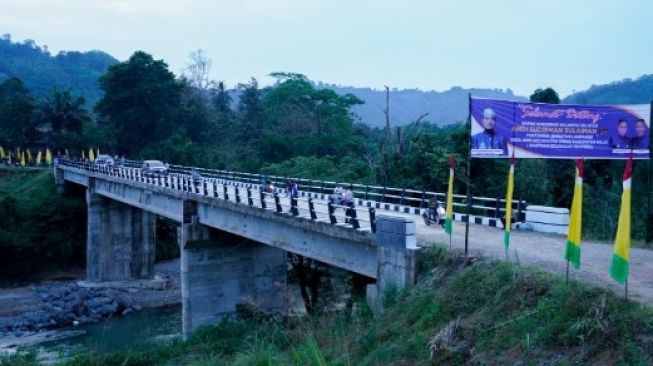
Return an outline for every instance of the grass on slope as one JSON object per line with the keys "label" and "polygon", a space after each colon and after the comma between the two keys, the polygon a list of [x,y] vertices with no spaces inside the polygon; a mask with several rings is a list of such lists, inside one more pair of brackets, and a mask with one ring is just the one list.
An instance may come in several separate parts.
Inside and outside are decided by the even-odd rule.
{"label": "grass on slope", "polygon": [[[557,365],[596,364],[649,365],[653,360],[653,313],[651,309],[616,297],[609,292],[574,282],[568,285],[559,277],[514,264],[477,258],[469,260],[436,247],[428,250],[424,257],[422,281],[415,287],[404,292],[387,292],[383,299],[387,310],[382,315],[372,316],[368,308],[360,303],[351,314],[337,313],[322,314],[311,319],[278,319],[250,315],[244,320],[226,321],[216,327],[204,327],[185,343],[180,341],[151,350],[79,356],[65,365],[376,365],[415,365],[514,364],[521,361],[528,365],[551,364]],[[3,361],[0,365],[35,365],[33,354]]]}

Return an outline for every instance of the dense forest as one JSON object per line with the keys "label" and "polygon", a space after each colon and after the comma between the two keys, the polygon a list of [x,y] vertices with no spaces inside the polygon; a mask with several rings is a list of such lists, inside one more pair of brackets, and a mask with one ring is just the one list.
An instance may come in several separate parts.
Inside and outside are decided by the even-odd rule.
{"label": "dense forest", "polygon": [[68,90],[73,89],[75,94],[84,97],[91,106],[101,97],[102,91],[98,88],[97,79],[106,72],[108,66],[118,62],[115,58],[101,51],[78,52],[74,51],[63,51],[53,55],[49,52],[47,46],[39,46],[32,40],[26,40],[21,43],[12,42],[10,34],[4,34],[0,39],[0,82],[13,77],[19,77],[35,97],[44,98],[54,89]]}
{"label": "dense forest", "polygon": [[563,103],[580,104],[647,104],[652,102],[653,98],[653,75],[643,75],[636,79],[626,79],[603,85],[592,85],[588,90],[575,93],[563,99]]}

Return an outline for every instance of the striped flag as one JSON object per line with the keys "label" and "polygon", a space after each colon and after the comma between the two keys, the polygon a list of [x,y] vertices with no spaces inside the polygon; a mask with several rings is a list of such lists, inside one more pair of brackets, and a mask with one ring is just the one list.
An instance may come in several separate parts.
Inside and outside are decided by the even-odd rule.
{"label": "striped flag", "polygon": [[452,153],[449,158],[450,172],[448,187],[446,206],[445,219],[445,232],[451,236],[452,234],[453,210],[453,191],[454,177],[455,157]]}
{"label": "striped flag", "polygon": [[627,162],[623,177],[623,190],[617,232],[614,247],[614,253],[612,263],[610,269],[610,274],[613,279],[620,283],[624,283],[628,278],[631,237],[631,198],[632,164],[632,151]]}
{"label": "striped flag", "polygon": [[568,236],[567,241],[565,255],[565,259],[573,264],[576,269],[580,268],[580,262],[582,230],[582,212],[584,164],[582,159],[576,159],[576,171],[574,192],[573,196],[570,216]]}
{"label": "striped flag", "polygon": [[511,159],[509,172],[508,176],[508,180],[506,197],[505,216],[504,241],[504,245],[506,253],[508,252],[510,240],[510,235],[512,212],[512,201],[514,186],[514,174],[515,160],[514,155]]}

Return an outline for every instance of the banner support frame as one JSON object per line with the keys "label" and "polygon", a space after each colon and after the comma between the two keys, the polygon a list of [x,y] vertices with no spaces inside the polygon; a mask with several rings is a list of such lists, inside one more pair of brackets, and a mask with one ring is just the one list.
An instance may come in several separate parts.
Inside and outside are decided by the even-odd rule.
{"label": "banner support frame", "polygon": [[472,139],[471,130],[471,120],[472,116],[471,93],[468,93],[468,119],[470,135],[468,140],[469,148],[468,150],[467,165],[466,194],[467,198],[466,211],[466,215],[464,249],[464,254],[467,259],[468,255],[469,239],[470,212],[471,214],[471,188],[470,190],[471,182],[471,161],[472,163],[471,154]]}

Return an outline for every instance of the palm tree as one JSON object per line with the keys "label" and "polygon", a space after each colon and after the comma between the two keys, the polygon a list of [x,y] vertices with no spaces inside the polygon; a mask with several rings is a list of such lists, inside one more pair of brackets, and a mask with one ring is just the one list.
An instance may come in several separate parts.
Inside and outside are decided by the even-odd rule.
{"label": "palm tree", "polygon": [[45,123],[49,123],[53,132],[57,133],[63,130],[80,134],[84,124],[91,120],[90,113],[84,108],[85,100],[83,97],[73,98],[69,90],[64,90],[54,89],[51,93],[41,105],[40,107],[41,121]]}

